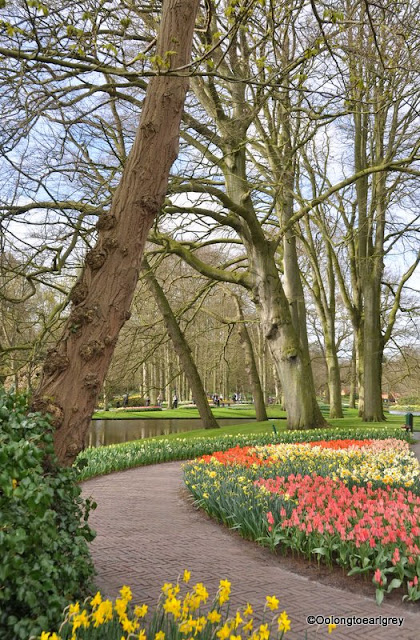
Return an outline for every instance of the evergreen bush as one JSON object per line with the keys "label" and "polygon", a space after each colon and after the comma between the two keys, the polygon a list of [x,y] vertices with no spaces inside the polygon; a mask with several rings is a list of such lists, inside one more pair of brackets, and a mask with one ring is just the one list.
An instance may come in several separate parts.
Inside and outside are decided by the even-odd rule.
{"label": "evergreen bush", "polygon": [[52,431],[48,418],[39,414],[27,412],[27,402],[25,397],[0,390],[0,547],[1,551],[0,574],[0,637],[4,640],[26,639],[58,624],[64,608],[70,600],[84,597],[92,587],[93,567],[88,547],[95,534],[88,524],[89,511],[97,505],[80,497],[81,491],[76,481],[77,468],[60,468],[54,453]]}

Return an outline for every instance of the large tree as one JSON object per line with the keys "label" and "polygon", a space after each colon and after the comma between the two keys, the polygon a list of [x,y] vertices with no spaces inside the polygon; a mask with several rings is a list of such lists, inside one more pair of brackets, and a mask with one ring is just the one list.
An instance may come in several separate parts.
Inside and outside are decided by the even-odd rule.
{"label": "large tree", "polygon": [[163,5],[161,22],[156,47],[156,56],[166,61],[164,72],[152,78],[148,86],[135,141],[129,155],[118,187],[115,192],[110,211],[101,215],[97,223],[98,237],[96,245],[87,255],[82,273],[71,294],[73,306],[61,338],[53,350],[48,353],[43,369],[41,383],[31,407],[51,414],[55,428],[55,448],[61,463],[70,464],[84,445],[84,439],[96,401],[107,371],[119,332],[130,313],[130,306],[137,282],[144,247],[149,231],[166,195],[169,172],[178,152],[179,127],[189,78],[182,72],[171,73],[172,69],[182,68],[189,64],[198,0],[186,0],[181,4],[175,0],[166,0]]}

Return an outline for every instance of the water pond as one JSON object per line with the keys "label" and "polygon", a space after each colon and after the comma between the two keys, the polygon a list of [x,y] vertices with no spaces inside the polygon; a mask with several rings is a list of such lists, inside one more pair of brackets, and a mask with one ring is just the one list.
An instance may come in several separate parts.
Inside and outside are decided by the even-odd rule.
{"label": "water pond", "polygon": [[[126,419],[92,420],[89,429],[86,439],[85,445],[91,447],[98,447],[156,436],[189,431],[202,428],[201,420],[193,418],[191,419]],[[239,418],[217,420],[220,426],[248,423],[254,421],[250,418],[243,419]]]}

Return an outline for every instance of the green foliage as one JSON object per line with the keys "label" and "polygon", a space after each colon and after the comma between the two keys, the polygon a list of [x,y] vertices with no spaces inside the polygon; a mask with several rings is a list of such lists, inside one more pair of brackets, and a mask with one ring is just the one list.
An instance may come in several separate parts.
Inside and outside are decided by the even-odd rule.
{"label": "green foliage", "polygon": [[90,508],[94,508],[94,504],[82,500],[76,480],[76,470],[59,467],[54,454],[51,427],[47,418],[38,414],[27,413],[26,398],[0,391],[0,544],[1,552],[0,575],[0,637],[4,640],[25,639],[59,623],[63,609],[71,598],[82,597],[91,586],[93,570],[87,543],[95,536],[87,522]]}

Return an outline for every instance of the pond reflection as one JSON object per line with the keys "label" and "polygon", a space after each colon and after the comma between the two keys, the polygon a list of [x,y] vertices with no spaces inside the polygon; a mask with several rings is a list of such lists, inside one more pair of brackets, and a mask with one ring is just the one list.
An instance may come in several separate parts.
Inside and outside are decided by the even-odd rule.
{"label": "pond reflection", "polygon": [[[202,428],[201,419],[146,419],[92,420],[89,429],[85,442],[86,447],[98,447],[156,436],[189,431]],[[221,426],[253,422],[252,418],[241,419],[236,418],[234,419],[219,419],[217,423]]]}

